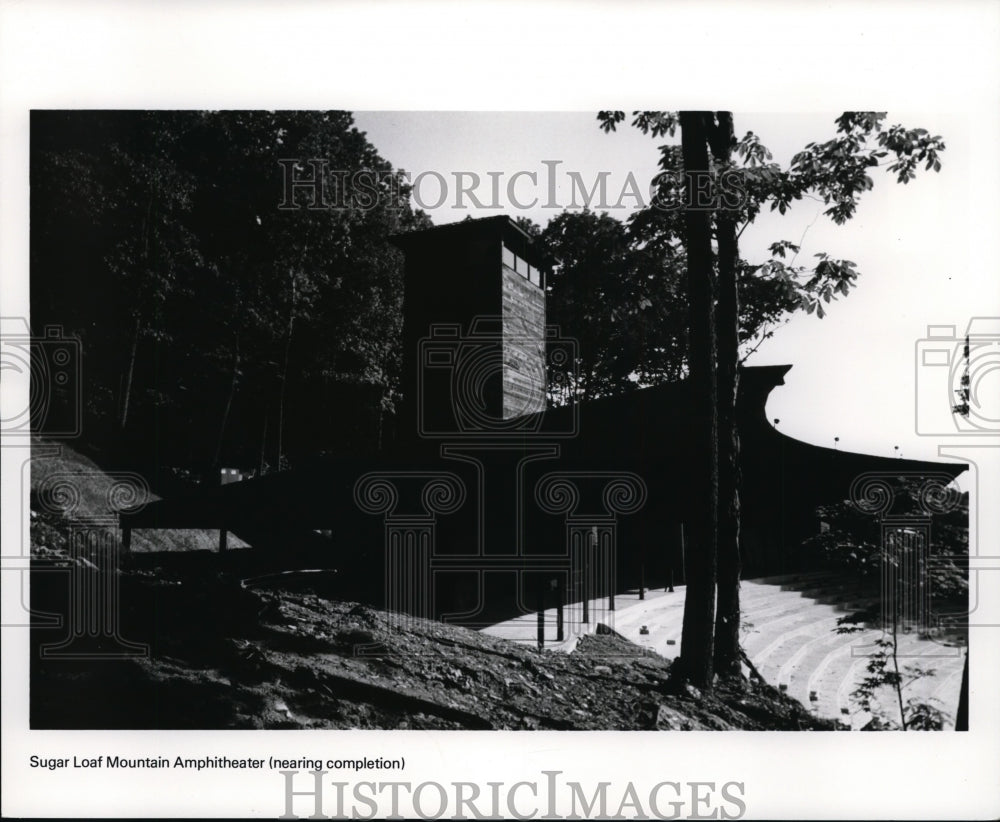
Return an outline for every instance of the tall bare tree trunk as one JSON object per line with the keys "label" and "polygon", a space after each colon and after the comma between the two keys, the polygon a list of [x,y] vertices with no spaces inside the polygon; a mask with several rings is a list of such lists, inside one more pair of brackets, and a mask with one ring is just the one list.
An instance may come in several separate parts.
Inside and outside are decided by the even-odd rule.
{"label": "tall bare tree trunk", "polygon": [[296,287],[295,274],[293,269],[290,273],[290,282],[291,298],[285,343],[282,371],[280,380],[277,429],[277,456],[275,470],[280,471],[283,452],[283,435],[286,389],[290,355],[290,348],[293,334],[297,292]]}
{"label": "tall bare tree trunk", "polygon": [[267,407],[265,406],[263,419],[259,460],[259,476],[263,476],[265,472],[266,458],[266,448],[269,413]]}
{"label": "tall bare tree trunk", "polygon": [[[740,445],[736,414],[738,386],[739,337],[738,248],[735,214],[721,201],[717,213],[718,270],[719,291],[716,312],[718,356],[719,446],[718,553],[718,589],[715,631],[715,671],[723,676],[736,676],[740,670],[740,578],[741,568],[740,545]],[[710,142],[715,159],[724,167],[729,162],[735,138],[732,112],[717,112],[713,138]]]}
{"label": "tall bare tree trunk", "polygon": [[217,468],[220,464],[221,456],[226,431],[233,401],[239,381],[239,370],[241,361],[240,348],[240,333],[238,328],[235,335],[232,364],[231,379],[227,398],[223,412],[218,440],[213,463]]}
{"label": "tall bare tree trunk", "polygon": [[141,318],[136,316],[129,357],[125,373],[119,420],[119,429],[124,430],[127,425],[130,401],[141,326]]}
{"label": "tall bare tree trunk", "polygon": [[[142,310],[139,308],[136,316],[129,357],[125,375],[120,407],[119,430],[123,432],[127,424],[139,339],[142,326]],[[151,194],[148,200],[140,235],[143,247],[143,259],[146,272],[150,271],[150,237],[152,230],[151,216],[154,198]]]}
{"label": "tall bare tree trunk", "polygon": [[[688,207],[685,213],[685,242],[687,249],[687,282],[690,317],[689,340],[689,379],[693,428],[693,451],[695,458],[690,468],[693,505],[686,573],[687,586],[684,607],[679,672],[685,680],[708,689],[713,683],[713,642],[715,603],[718,487],[718,435],[714,298],[709,212]],[[685,191],[689,205],[696,202],[695,181],[691,174],[709,170],[707,143],[709,112],[681,112],[682,152],[686,180]]]}

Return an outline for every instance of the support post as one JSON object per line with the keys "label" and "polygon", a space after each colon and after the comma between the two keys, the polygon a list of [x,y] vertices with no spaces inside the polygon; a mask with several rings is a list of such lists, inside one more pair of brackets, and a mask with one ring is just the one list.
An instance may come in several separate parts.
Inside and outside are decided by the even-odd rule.
{"label": "support post", "polygon": [[228,529],[220,529],[219,536],[219,552],[222,553],[227,551],[228,547]]}
{"label": "support post", "polygon": [[543,649],[545,638],[544,634],[545,620],[545,590],[543,581],[539,581],[537,588],[537,600],[536,604],[537,612],[537,640],[539,650]]}
{"label": "support post", "polygon": [[564,614],[563,610],[564,606],[563,588],[557,584],[556,593],[557,591],[557,641],[564,641]]}
{"label": "support post", "polygon": [[968,731],[969,697],[969,667],[968,648],[966,648],[966,652],[960,689],[959,701],[957,711],[955,729],[957,731]]}
{"label": "support post", "polygon": [[686,584],[686,559],[685,536],[684,522],[680,522],[680,537],[681,559],[681,566],[682,584]]}

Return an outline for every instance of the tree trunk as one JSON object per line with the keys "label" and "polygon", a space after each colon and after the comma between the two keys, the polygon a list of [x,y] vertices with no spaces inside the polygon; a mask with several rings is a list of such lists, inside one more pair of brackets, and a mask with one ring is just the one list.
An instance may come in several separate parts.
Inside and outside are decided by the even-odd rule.
{"label": "tree trunk", "polygon": [[280,381],[278,404],[277,430],[276,434],[277,446],[275,470],[280,471],[282,467],[283,445],[283,432],[286,388],[291,340],[291,327],[289,327],[289,332],[286,341],[283,366]]}
{"label": "tree trunk", "polygon": [[141,326],[141,318],[137,316],[135,322],[135,326],[133,334],[128,363],[126,369],[121,405],[119,421],[119,430],[124,430],[127,424],[132,386]]}
{"label": "tree trunk", "polygon": [[265,475],[266,457],[266,448],[269,414],[267,406],[265,404],[264,412],[261,439],[259,465],[259,476]]}
{"label": "tree trunk", "polygon": [[[119,430],[123,432],[127,424],[137,351],[141,328],[141,311],[136,316],[128,364],[126,370],[120,410]],[[151,217],[154,198],[151,194],[148,200],[147,207],[141,229],[141,237],[145,270],[149,273],[150,251]]]}
{"label": "tree trunk", "polygon": [[[719,293],[716,309],[718,360],[719,444],[718,557],[718,589],[715,634],[715,670],[722,676],[738,676],[740,671],[740,577],[741,569],[740,546],[740,445],[736,414],[738,386],[739,339],[738,248],[735,214],[721,203],[717,213],[718,279]],[[735,138],[731,112],[718,112],[714,138],[711,142],[713,153],[720,165],[728,164]]]}
{"label": "tree trunk", "polygon": [[900,715],[901,729],[906,732],[908,725],[902,691],[902,677],[899,666],[898,655],[898,626],[900,618],[900,592],[897,586],[897,594],[895,598],[895,605],[892,626],[892,647],[891,655],[895,674],[894,681],[894,687],[897,699]]}
{"label": "tree trunk", "polygon": [[969,661],[968,648],[967,646],[964,664],[955,727],[955,731],[968,731],[969,711]]}
{"label": "tree trunk", "polygon": [[296,306],[296,284],[294,270],[290,274],[290,284],[291,298],[287,328],[279,393],[277,428],[277,456],[275,470],[280,471],[282,467],[283,445],[283,430],[287,379]]}
{"label": "tree trunk", "polygon": [[241,358],[240,353],[240,334],[238,329],[236,333],[233,354],[231,378],[228,395],[223,412],[218,440],[213,463],[214,467],[220,467],[223,444],[234,397],[237,388]]}
{"label": "tree trunk", "polygon": [[[685,212],[685,242],[687,249],[687,281],[690,318],[689,339],[689,384],[691,395],[693,462],[690,467],[693,505],[690,520],[690,543],[686,559],[687,586],[684,607],[679,672],[684,679],[702,688],[711,688],[713,680],[713,640],[715,605],[718,486],[718,433],[714,301],[710,225],[708,212],[689,208]],[[695,183],[690,172],[705,172],[709,168],[707,144],[707,112],[681,112],[682,147],[687,203],[695,203]]]}

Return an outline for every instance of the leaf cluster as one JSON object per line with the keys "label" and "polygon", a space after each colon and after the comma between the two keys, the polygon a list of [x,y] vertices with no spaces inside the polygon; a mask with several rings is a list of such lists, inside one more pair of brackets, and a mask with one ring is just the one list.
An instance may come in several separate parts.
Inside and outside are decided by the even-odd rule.
{"label": "leaf cluster", "polygon": [[[738,170],[744,196],[738,208],[726,205],[727,216],[741,224],[740,232],[766,210],[784,215],[803,198],[817,199],[827,206],[823,213],[838,225],[854,217],[860,198],[874,186],[871,170],[882,167],[903,185],[914,179],[922,164],[924,171],[940,171],[944,139],[924,129],[885,124],[886,112],[846,112],[835,119],[836,135],[828,141],[808,143],[785,168],[774,162],[772,154],[756,133],[749,131],[733,145],[733,161],[725,167],[712,158],[710,172],[717,175]],[[857,287],[860,274],[855,263],[820,252],[813,255],[813,265],[794,264],[801,247],[785,239],[771,244],[771,258],[752,269],[756,278],[772,281],[774,294],[781,294],[787,311],[801,310],[822,319],[828,311],[827,304]],[[678,143],[666,143],[658,146],[660,173],[653,205],[633,217],[633,227],[651,242],[664,243],[664,237],[678,237],[682,230],[683,166]],[[655,138],[675,136],[680,121],[676,112],[633,111],[630,125]],[[624,111],[600,111],[596,117],[602,130],[612,132],[627,119]]]}

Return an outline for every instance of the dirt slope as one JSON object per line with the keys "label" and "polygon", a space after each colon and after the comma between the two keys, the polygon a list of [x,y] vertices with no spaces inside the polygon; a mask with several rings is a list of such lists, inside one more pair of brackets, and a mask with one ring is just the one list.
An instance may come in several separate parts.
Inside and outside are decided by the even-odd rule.
{"label": "dirt slope", "polygon": [[[421,619],[405,619],[353,602],[349,582],[324,573],[254,577],[255,551],[208,553],[217,541],[216,531],[137,533],[135,549],[176,552],[136,557],[111,578],[101,577],[96,565],[65,550],[71,520],[107,514],[112,478],[90,461],[63,445],[56,453],[41,456],[32,464],[32,605],[37,611],[63,614],[63,627],[32,629],[31,684],[32,728],[199,728],[682,729],[830,729],[834,724],[814,718],[802,705],[758,680],[721,686],[711,695],[674,687],[669,678],[670,661],[611,632],[584,638],[574,653],[543,652],[463,628]],[[110,582],[119,605],[113,627],[104,621],[101,636],[82,639],[89,653],[106,654],[119,651],[123,640],[148,647],[144,655],[122,659],[41,658],[40,647],[60,642],[73,627],[68,608],[70,590],[108,591]],[[57,475],[72,475],[71,506],[54,502],[46,490]]]}
{"label": "dirt slope", "polygon": [[[306,590],[294,590],[304,576],[247,588],[230,575],[181,576],[162,569],[122,574],[122,633],[126,639],[149,644],[149,658],[90,662],[33,659],[32,728],[327,728],[562,729],[824,729],[833,727],[768,685],[755,681],[720,688],[711,696],[690,688],[678,691],[669,682],[669,661],[610,632],[584,639],[575,653],[542,652],[462,628],[413,618],[400,625],[387,613],[357,603],[328,599]],[[59,583],[49,574],[37,589],[49,608],[58,604]],[[35,643],[56,639],[51,629],[34,631]],[[91,707],[80,713],[81,698]]]}

